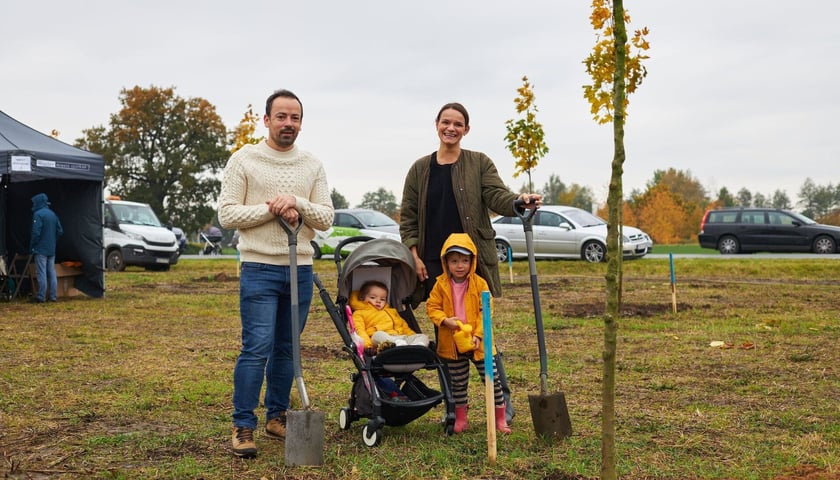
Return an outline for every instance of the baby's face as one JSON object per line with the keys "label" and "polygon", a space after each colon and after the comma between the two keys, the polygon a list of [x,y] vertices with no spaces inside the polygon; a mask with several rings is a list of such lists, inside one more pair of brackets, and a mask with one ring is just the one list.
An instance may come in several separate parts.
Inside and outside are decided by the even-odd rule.
{"label": "baby's face", "polygon": [[368,303],[374,306],[376,309],[381,310],[387,305],[387,291],[379,287],[373,286],[369,290],[366,294],[363,300]]}

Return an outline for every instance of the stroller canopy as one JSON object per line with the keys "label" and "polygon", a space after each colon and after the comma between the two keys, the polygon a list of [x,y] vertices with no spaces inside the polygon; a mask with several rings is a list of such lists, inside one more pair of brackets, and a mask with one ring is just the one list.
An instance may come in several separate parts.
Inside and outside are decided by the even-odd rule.
{"label": "stroller canopy", "polygon": [[357,268],[374,265],[391,267],[390,297],[401,301],[411,296],[416,287],[417,281],[413,255],[405,245],[398,241],[387,238],[376,238],[365,242],[351,252],[344,264],[339,277],[339,296],[348,298],[352,288],[352,274]]}

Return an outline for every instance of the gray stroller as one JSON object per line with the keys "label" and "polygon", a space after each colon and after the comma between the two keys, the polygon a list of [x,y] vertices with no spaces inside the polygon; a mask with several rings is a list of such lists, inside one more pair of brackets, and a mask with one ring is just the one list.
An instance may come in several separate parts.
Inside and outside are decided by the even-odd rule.
{"label": "gray stroller", "polygon": [[[346,243],[365,242],[350,253],[342,268],[340,253],[335,255],[338,272],[338,295],[334,303],[316,274],[314,280],[322,300],[356,369],[351,378],[352,382],[348,404],[339,411],[339,425],[342,430],[350,429],[354,421],[364,418],[368,419],[362,430],[363,443],[370,447],[378,446],[382,439],[384,426],[402,426],[420,417],[439,404],[444,403],[446,410],[443,423],[445,434],[454,434],[454,401],[450,387],[447,365],[436,356],[433,344],[428,347],[413,345],[394,347],[371,356],[354,341],[348,303],[350,294],[365,281],[375,278],[389,286],[389,304],[398,309],[401,315],[415,332],[420,333],[419,325],[410,306],[410,298],[415,289],[417,281],[412,254],[402,243],[387,238],[351,237],[340,243],[335,252],[340,252]],[[429,387],[415,374],[422,370],[436,371],[440,390]],[[393,395],[395,391],[401,394],[397,397]]]}

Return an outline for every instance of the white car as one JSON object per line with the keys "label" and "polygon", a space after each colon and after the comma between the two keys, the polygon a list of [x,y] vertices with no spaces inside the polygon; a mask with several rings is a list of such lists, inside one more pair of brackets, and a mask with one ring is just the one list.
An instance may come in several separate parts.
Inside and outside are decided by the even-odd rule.
{"label": "white car", "polygon": [[335,227],[345,227],[354,228],[362,230],[379,231],[399,235],[399,224],[394,220],[385,214],[375,210],[363,208],[356,208],[352,209],[336,209],[333,225]]}
{"label": "white car", "polygon": [[[316,235],[311,243],[315,252],[313,256],[315,259],[319,259],[326,255],[333,259],[335,250],[340,242],[350,237],[363,236],[374,238],[379,238],[383,237],[395,240],[400,242],[400,237],[398,234],[370,229],[361,229],[350,227],[331,226],[327,231],[315,231]],[[346,256],[362,243],[360,242],[354,242],[342,248],[342,256]]]}
{"label": "white car", "polygon": [[[582,209],[568,206],[544,205],[539,208],[531,220],[532,224],[534,254],[536,258],[580,258],[589,262],[600,262],[606,260],[606,251],[607,223],[602,219]],[[528,256],[522,219],[517,216],[509,217],[502,216],[493,220],[492,224],[495,231],[495,241],[499,262],[507,262],[509,249],[514,259]],[[625,258],[640,258],[650,252],[654,243],[649,236],[638,228],[623,226],[622,249]]]}

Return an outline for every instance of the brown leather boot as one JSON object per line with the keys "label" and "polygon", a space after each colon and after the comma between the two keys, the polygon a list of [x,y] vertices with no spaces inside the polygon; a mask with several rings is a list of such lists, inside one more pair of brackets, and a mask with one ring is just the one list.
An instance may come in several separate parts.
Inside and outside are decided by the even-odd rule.
{"label": "brown leather boot", "polygon": [[257,454],[257,449],[253,435],[253,429],[244,427],[234,427],[232,434],[232,450],[235,455],[242,458],[254,458]]}
{"label": "brown leather boot", "polygon": [[265,433],[268,438],[279,439],[285,439],[286,433],[286,412],[284,411],[277,417],[270,419],[265,426]]}

